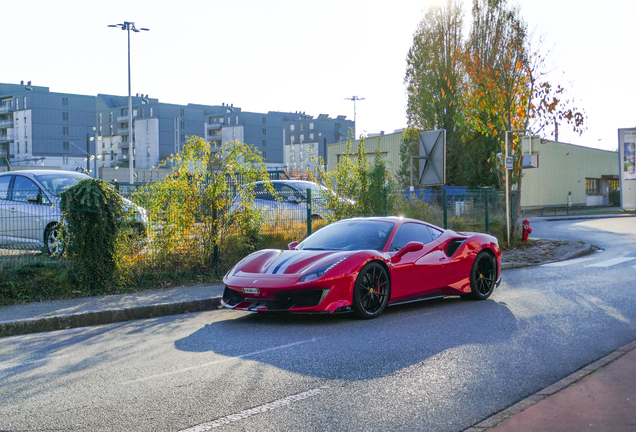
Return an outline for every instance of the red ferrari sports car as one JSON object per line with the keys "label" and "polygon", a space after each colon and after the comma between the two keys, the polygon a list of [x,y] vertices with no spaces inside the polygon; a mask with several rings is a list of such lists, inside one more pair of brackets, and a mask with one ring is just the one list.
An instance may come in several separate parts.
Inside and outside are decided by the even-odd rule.
{"label": "red ferrari sports car", "polygon": [[501,254],[497,239],[489,234],[445,230],[422,221],[398,217],[370,217],[341,220],[326,226],[299,243],[291,243],[288,250],[267,249],[258,251],[246,257],[230,270],[223,279],[225,286],[222,303],[225,308],[262,312],[331,313],[353,311],[359,318],[374,318],[380,315],[389,304],[441,296],[458,295],[465,299],[486,300],[500,283],[501,265]]}

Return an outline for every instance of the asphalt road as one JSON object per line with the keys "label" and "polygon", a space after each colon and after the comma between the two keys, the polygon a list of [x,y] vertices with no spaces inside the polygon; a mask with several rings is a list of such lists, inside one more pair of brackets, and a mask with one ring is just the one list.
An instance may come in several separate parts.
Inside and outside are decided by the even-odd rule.
{"label": "asphalt road", "polygon": [[635,339],[636,331],[636,218],[535,223],[533,236],[586,241],[605,250],[561,265],[546,265],[505,271],[503,283],[486,302],[467,302],[452,298],[392,307],[379,319],[362,322],[347,316],[271,316],[232,311],[214,311],[0,339],[0,431],[88,430],[93,431],[200,431],[212,429],[230,431],[461,431]]}

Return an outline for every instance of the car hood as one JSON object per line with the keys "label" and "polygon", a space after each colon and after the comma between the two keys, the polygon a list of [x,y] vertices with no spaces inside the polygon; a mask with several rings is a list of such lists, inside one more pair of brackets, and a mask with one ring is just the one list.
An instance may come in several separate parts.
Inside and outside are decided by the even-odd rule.
{"label": "car hood", "polygon": [[229,276],[279,275],[302,275],[320,267],[334,262],[350,256],[356,252],[330,251],[281,250],[270,250],[259,251],[247,257],[242,261],[230,272]]}

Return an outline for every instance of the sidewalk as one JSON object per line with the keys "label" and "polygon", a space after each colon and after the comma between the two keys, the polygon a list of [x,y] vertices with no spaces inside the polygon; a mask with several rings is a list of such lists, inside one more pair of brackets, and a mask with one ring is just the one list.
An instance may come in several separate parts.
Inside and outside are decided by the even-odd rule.
{"label": "sidewalk", "polygon": [[579,432],[583,431],[598,432],[621,432],[636,431],[636,340],[539,392],[470,428],[464,432]]}
{"label": "sidewalk", "polygon": [[220,308],[220,301],[224,288],[223,284],[202,285],[143,291],[131,294],[111,295],[47,301],[25,305],[0,306],[0,337],[111,323],[116,322],[216,309]]}

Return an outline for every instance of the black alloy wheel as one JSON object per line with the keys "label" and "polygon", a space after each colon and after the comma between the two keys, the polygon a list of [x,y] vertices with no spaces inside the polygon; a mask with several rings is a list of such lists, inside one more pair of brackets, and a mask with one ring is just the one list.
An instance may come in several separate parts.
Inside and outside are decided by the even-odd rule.
{"label": "black alloy wheel", "polygon": [[360,272],[356,281],[353,294],[353,309],[357,317],[364,319],[369,319],[378,317],[384,310],[388,303],[390,295],[390,284],[387,272],[383,266],[376,262],[371,262],[364,267]]}
{"label": "black alloy wheel", "polygon": [[481,251],[477,256],[473,264],[470,275],[470,279],[471,293],[462,296],[462,298],[473,300],[486,300],[492,293],[496,283],[497,267],[495,258],[489,253],[485,251]]}

